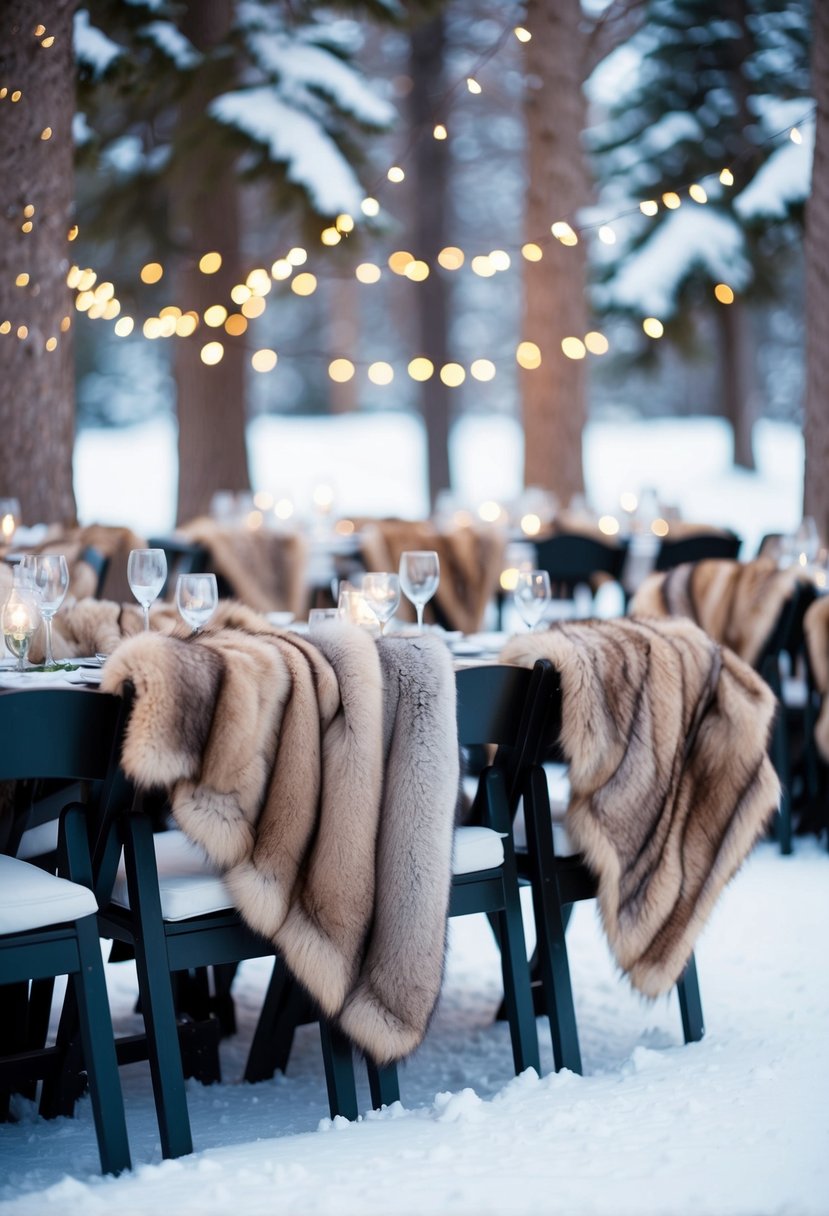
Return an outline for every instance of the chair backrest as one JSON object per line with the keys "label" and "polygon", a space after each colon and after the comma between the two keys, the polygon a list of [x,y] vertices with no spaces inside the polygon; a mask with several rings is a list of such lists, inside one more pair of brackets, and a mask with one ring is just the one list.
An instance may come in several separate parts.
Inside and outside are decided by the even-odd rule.
{"label": "chair backrest", "polygon": [[539,689],[553,669],[547,660],[539,660],[532,669],[504,664],[491,664],[459,669],[456,674],[458,741],[462,748],[477,748],[488,745],[496,746],[494,762],[504,773],[509,811],[514,814],[520,792],[521,782],[528,766],[535,762],[541,750],[542,732],[546,727],[547,703],[539,700]]}
{"label": "chair backrest", "polygon": [[[99,804],[125,796],[128,786],[119,765],[121,743],[129,706],[122,698],[90,690],[70,689],[42,689],[0,693],[0,781],[25,782],[89,783],[88,789],[97,788]],[[19,798],[15,821],[4,844],[4,851],[14,853],[22,831],[57,817],[62,805],[61,797],[36,798],[38,790],[34,788],[35,800],[27,806]],[[89,824],[91,838],[97,833],[97,815]]]}
{"label": "chair backrest", "polygon": [[85,546],[79,554],[78,561],[87,565],[93,570],[96,580],[95,589],[93,593],[94,598],[101,599],[110,564],[110,557],[93,546]]}
{"label": "chair backrest", "polygon": [[768,674],[768,664],[778,661],[781,655],[787,654],[793,665],[800,653],[805,655],[804,618],[807,610],[817,597],[817,591],[809,582],[796,583],[791,596],[783,604],[778,619],[757,660],[755,666],[761,673]]}
{"label": "chair backrest", "polygon": [[663,572],[685,563],[709,559],[720,559],[737,560],[741,545],[741,538],[732,532],[702,532],[696,534],[674,539],[667,537],[662,539],[655,559],[654,568],[656,572]]}
{"label": "chair backrest", "polygon": [[549,571],[551,583],[560,594],[569,594],[580,584],[590,584],[594,574],[604,574],[620,583],[629,545],[626,540],[610,543],[575,533],[563,533],[535,542],[537,568]]}
{"label": "chair backrest", "polygon": [[207,549],[201,544],[173,536],[149,538],[147,547],[163,549],[167,560],[167,575],[164,586],[160,594],[160,598],[167,599],[174,595],[177,580],[180,575],[192,573],[203,573],[209,569],[209,555]]}

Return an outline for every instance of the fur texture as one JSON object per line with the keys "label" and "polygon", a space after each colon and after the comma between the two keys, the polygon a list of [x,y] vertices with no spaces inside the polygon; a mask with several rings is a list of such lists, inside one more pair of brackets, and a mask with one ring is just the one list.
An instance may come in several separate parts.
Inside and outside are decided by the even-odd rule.
{"label": "fur texture", "polygon": [[568,761],[571,794],[567,815],[568,833],[598,878],[598,899],[605,930],[617,961],[636,989],[653,998],[668,991],[678,978],[719,895],[767,825],[779,802],[779,783],[766,753],[775,700],[765,682],[746,664],[687,620],[622,620],[562,623],[545,632],[512,638],[500,655],[502,661],[531,665],[539,656],[549,658],[560,673],[563,701],[561,745]]}
{"label": "fur texture", "polygon": [[[470,633],[480,630],[485,610],[497,588],[504,561],[504,538],[496,529],[464,527],[441,533],[431,523],[399,520],[375,520],[366,523],[361,532],[363,557],[368,570],[398,570],[401,553],[407,550],[435,550],[439,555],[441,577],[435,599],[451,628]],[[399,611],[414,619],[413,611],[404,598]],[[430,612],[428,603],[426,613],[427,620]]]}
{"label": "fur texture", "polygon": [[799,577],[795,569],[780,570],[769,559],[757,559],[744,563],[722,559],[708,559],[693,563],[684,563],[664,573],[654,573],[647,577],[633,598],[629,610],[631,616],[651,617],[682,616],[690,618],[712,638],[727,647],[750,665],[755,665]]}
{"label": "fur texture", "polygon": [[287,609],[300,617],[306,609],[306,586],[307,548],[305,540],[299,533],[223,526],[206,517],[199,517],[180,529],[181,534],[188,540],[204,546],[210,555],[209,568],[226,579],[236,598],[260,613]]}
{"label": "fur texture", "polygon": [[123,642],[104,667],[104,690],[120,691],[129,680],[135,687],[135,704],[121,756],[126,771],[141,787],[165,787],[177,823],[222,871],[244,920],[277,945],[289,968],[329,1017],[338,1017],[354,1043],[378,1062],[400,1059],[419,1044],[438,996],[442,974],[458,769],[453,672],[448,651],[437,639],[390,639],[377,646],[367,631],[332,621],[310,640],[274,629],[246,609],[231,604],[220,623],[195,637],[180,638],[150,633]]}
{"label": "fur texture", "polygon": [[811,671],[815,686],[821,695],[822,701],[814,729],[814,739],[816,747],[824,760],[829,762],[829,683],[829,597],[823,596],[814,601],[806,611],[804,618],[804,635]]}

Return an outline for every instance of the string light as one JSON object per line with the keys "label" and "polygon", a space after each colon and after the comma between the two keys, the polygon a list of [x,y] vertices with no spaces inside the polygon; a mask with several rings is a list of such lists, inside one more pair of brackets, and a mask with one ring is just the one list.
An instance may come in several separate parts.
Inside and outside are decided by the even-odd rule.
{"label": "string light", "polygon": [[661,321],[653,317],[646,317],[642,322],[642,328],[646,335],[655,339],[661,338],[664,332],[664,327]]}
{"label": "string light", "polygon": [[469,76],[466,81],[467,88],[470,94],[477,95],[482,94],[482,88],[478,81],[474,77]]}
{"label": "string light", "polygon": [[448,137],[447,127],[441,123],[439,123],[434,126],[433,133],[434,140],[442,141],[446,140]]}
{"label": "string light", "polygon": [[218,364],[224,356],[224,348],[221,342],[214,341],[206,344],[201,348],[200,355],[201,361],[207,365],[212,366]]}
{"label": "string light", "polygon": [[617,238],[615,230],[609,225],[604,224],[599,227],[597,236],[604,244],[611,245],[616,243]]}
{"label": "string light", "polygon": [[470,366],[470,373],[472,377],[481,382],[486,382],[490,381],[495,377],[496,369],[494,363],[488,359],[475,359]]}
{"label": "string light", "polygon": [[679,208],[681,204],[681,200],[678,194],[673,191],[669,191],[662,194],[662,201],[665,207],[669,209],[675,209]]}
{"label": "string light", "polygon": [[198,263],[199,269],[204,275],[211,275],[216,273],[221,268],[222,262],[222,256],[217,250],[203,254]]}
{"label": "string light", "polygon": [[561,349],[565,357],[574,360],[584,359],[586,355],[586,346],[580,339],[574,336],[568,336],[561,340]]}
{"label": "string light", "polygon": [[337,358],[330,362],[328,369],[328,374],[331,380],[337,383],[345,383],[351,380],[355,374],[355,366],[350,360],[343,358]]}
{"label": "string light", "polygon": [[240,337],[247,331],[248,325],[247,317],[241,313],[233,313],[228,316],[224,324],[225,332],[232,337]]}
{"label": "string light", "polygon": [[380,280],[382,273],[381,268],[373,263],[360,263],[355,270],[355,276],[359,282],[366,284],[374,284]]}
{"label": "string light", "polygon": [[464,382],[466,375],[464,368],[459,364],[455,362],[448,362],[441,367],[439,375],[442,382],[449,387],[458,387]]}
{"label": "string light", "polygon": [[392,382],[394,378],[394,370],[390,364],[384,361],[378,361],[371,364],[368,369],[367,374],[370,381],[374,384],[384,386]]}
{"label": "string light", "polygon": [[149,285],[154,284],[162,278],[164,273],[162,265],[157,262],[151,262],[144,265],[140,271],[140,277],[142,282]]}
{"label": "string light", "polygon": [[264,348],[255,352],[251,358],[251,364],[254,370],[260,373],[266,373],[271,371],[276,367],[278,359],[277,353],[270,349]]}
{"label": "string light", "polygon": [[481,277],[491,277],[496,274],[496,269],[488,255],[478,255],[473,257],[470,264],[473,273]]}
{"label": "string light", "polygon": [[797,127],[793,127],[790,132],[789,136],[792,142],[799,145],[802,144],[802,135]]}
{"label": "string light", "polygon": [[639,207],[640,211],[645,215],[650,217],[655,216],[658,212],[658,203],[654,200],[644,200],[640,202]]}
{"label": "string light", "polygon": [[119,319],[114,326],[114,332],[119,337],[124,337],[128,336],[133,332],[134,326],[134,320],[130,317],[126,316]]}
{"label": "string light", "polygon": [[534,262],[542,261],[543,256],[543,252],[540,246],[533,242],[528,242],[522,245],[521,250],[522,255],[527,261]]}
{"label": "string light", "polygon": [[733,174],[729,168],[725,167],[720,171],[719,178],[720,183],[728,187],[732,186],[734,183],[734,178]]}
{"label": "string light", "polygon": [[442,249],[438,254],[437,259],[440,266],[447,270],[453,271],[459,269],[463,266],[465,259],[464,253],[459,247],[449,246]]}
{"label": "string light", "polygon": [[573,246],[578,244],[578,237],[570,224],[565,221],[557,221],[552,224],[551,229],[552,235],[565,246]]}
{"label": "string light", "polygon": [[722,283],[717,283],[714,288],[714,294],[716,299],[721,303],[727,305],[733,303],[735,297],[732,288],[726,284]]}
{"label": "string light", "polygon": [[540,366],[542,361],[540,348],[535,343],[528,341],[522,341],[518,346],[516,352],[516,361],[523,369],[532,370],[536,369]]}
{"label": "string light", "polygon": [[379,213],[380,207],[379,202],[374,197],[365,197],[361,203],[361,209],[364,215],[370,218],[376,217]]}
{"label": "string light", "polygon": [[704,188],[698,183],[693,183],[689,188],[689,195],[693,200],[699,204],[705,204],[708,200],[708,195]]}
{"label": "string light", "polygon": [[391,166],[387,173],[388,180],[393,183],[401,183],[405,178],[405,171],[399,166]]}
{"label": "string light", "polygon": [[410,377],[417,382],[424,382],[430,379],[434,373],[434,364],[427,358],[420,356],[411,360],[408,365],[407,370]]}
{"label": "string light", "polygon": [[519,42],[526,43],[530,41],[532,37],[532,33],[525,28],[520,26],[516,26],[513,31],[515,36],[519,41]]}
{"label": "string light", "polygon": [[302,272],[294,277],[291,283],[291,288],[298,296],[308,296],[314,293],[317,287],[317,280],[316,276],[309,272]]}

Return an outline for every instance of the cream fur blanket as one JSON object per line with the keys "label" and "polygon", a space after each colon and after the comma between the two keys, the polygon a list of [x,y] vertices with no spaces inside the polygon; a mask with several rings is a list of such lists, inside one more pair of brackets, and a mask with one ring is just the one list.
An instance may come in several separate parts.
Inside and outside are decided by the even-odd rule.
{"label": "cream fur blanket", "polygon": [[103,689],[119,693],[131,682],[136,696],[121,758],[126,772],[141,788],[164,787],[177,823],[221,870],[245,922],[276,945],[289,968],[329,1018],[336,1018],[355,1044],[380,1064],[410,1054],[424,1035],[441,986],[459,772],[453,669],[447,648],[435,637],[373,639],[354,625],[332,621],[313,640],[273,629],[243,608],[226,609],[223,622],[192,638],[142,633],[119,646],[104,668]]}
{"label": "cream fur blanket", "polygon": [[178,533],[189,541],[203,546],[209,554],[208,568],[224,578],[232,590],[233,596],[259,612],[286,610],[301,618],[307,608],[308,590],[306,586],[307,546],[305,539],[298,532],[274,531],[264,528],[252,529],[241,525],[231,526],[220,525],[208,517],[200,517],[181,527]]}
{"label": "cream fur blanket", "polygon": [[598,879],[598,901],[606,933],[617,962],[635,987],[650,998],[665,993],[676,982],[722,889],[738,869],[778,806],[780,787],[766,750],[775,704],[769,687],[750,667],[687,620],[621,620],[560,623],[548,631],[512,637],[500,655],[500,661],[530,666],[539,658],[549,658],[560,674],[562,697],[561,747],[569,764],[570,800],[566,816],[567,831]]}

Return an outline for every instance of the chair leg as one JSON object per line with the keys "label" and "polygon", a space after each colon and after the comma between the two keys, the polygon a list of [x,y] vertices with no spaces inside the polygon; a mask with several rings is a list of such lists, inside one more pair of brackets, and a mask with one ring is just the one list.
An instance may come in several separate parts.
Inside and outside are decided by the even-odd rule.
{"label": "chair leg", "polygon": [[372,1105],[372,1109],[379,1109],[383,1106],[389,1106],[400,1100],[399,1080],[397,1067],[393,1064],[380,1067],[367,1060],[367,1071]]}
{"label": "chair leg", "polygon": [[341,1116],[352,1121],[357,1119],[358,1111],[352,1049],[350,1043],[340,1031],[321,1018],[319,1023],[323,1057],[331,1119]]}
{"label": "chair leg", "polygon": [[570,914],[561,904],[557,880],[545,776],[542,770],[533,770],[530,776],[529,798],[525,798],[529,864],[531,869],[531,884],[542,986],[549,1021],[556,1072],[565,1069],[581,1074],[582,1068],[565,933]]}
{"label": "chair leg", "polygon": [[245,1068],[244,1079],[250,1083],[272,1078],[275,1072],[286,1070],[296,1027],[309,1019],[309,1001],[296,982],[292,979],[280,958],[276,958],[271,978],[257,1023]]}
{"label": "chair leg", "polygon": [[136,813],[128,818],[126,831],[125,856],[130,905],[137,920],[135,943],[136,965],[142,1011],[147,1034],[147,1044],[163,1157],[171,1158],[190,1154],[193,1149],[164,929],[155,872],[155,858],[151,824],[148,818]]}
{"label": "chair leg", "polygon": [[700,1041],[704,1035],[704,1026],[700,992],[694,955],[692,953],[684,970],[676,984],[685,1043]]}
{"label": "chair leg", "polygon": [[130,1168],[129,1147],[111,1018],[101,957],[96,917],[80,919],[76,924],[80,970],[75,986],[84,1058],[90,1081],[89,1087],[103,1173],[116,1174]]}
{"label": "chair leg", "polygon": [[514,855],[505,842],[503,872],[504,909],[498,915],[498,939],[500,944],[505,1007],[510,1030],[515,1071],[516,1075],[531,1067],[540,1073],[540,1060],[535,1016]]}

